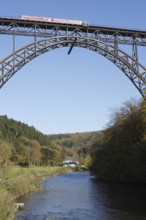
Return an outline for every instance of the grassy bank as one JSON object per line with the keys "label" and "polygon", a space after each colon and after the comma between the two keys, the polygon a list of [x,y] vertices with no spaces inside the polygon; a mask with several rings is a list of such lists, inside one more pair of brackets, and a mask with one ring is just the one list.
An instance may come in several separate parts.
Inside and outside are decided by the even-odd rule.
{"label": "grassy bank", "polygon": [[44,178],[52,176],[56,174],[60,174],[63,173],[68,172],[71,170],[69,168],[59,167],[51,167],[45,166],[47,167],[31,167],[27,168],[17,167],[12,167],[0,169],[0,220],[13,220],[14,218],[15,209],[14,204],[14,199],[19,196],[27,193],[34,190],[41,189],[40,183],[42,182]]}

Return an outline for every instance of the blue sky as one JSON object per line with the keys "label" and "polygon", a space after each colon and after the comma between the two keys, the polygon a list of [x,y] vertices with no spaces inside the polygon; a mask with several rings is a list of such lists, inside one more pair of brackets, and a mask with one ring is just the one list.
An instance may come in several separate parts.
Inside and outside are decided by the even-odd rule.
{"label": "blue sky", "polygon": [[[100,130],[105,128],[109,120],[111,109],[121,106],[124,102],[133,98],[140,99],[141,95],[138,91],[123,73],[112,63],[100,55],[84,49],[73,48],[71,55],[67,54],[69,48],[62,48],[42,55],[25,66],[8,81],[0,91],[0,115],[6,115],[10,118],[26,123],[31,126],[46,134],[59,133],[68,133],[90,131]],[[22,0],[4,1],[0,0],[1,5],[0,12],[0,16],[9,16],[18,17],[22,15],[34,15],[39,16],[72,19],[87,21],[92,24],[142,29],[146,30],[146,15],[145,11],[146,5],[146,0],[135,1],[131,0],[101,0],[76,0],[72,1],[66,0],[40,0]],[[12,52],[12,36],[0,35],[0,60]],[[34,40],[32,38],[22,37],[16,37],[16,47],[18,48]],[[140,48],[141,52],[141,62],[145,67],[146,61],[144,48]]]}

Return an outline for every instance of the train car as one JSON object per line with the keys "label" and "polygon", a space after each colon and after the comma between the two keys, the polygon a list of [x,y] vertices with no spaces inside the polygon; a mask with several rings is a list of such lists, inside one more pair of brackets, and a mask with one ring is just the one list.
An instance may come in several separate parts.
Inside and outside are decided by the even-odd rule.
{"label": "train car", "polygon": [[76,20],[70,20],[64,19],[52,18],[52,22],[57,23],[71,24],[80,25],[82,25],[82,21]]}
{"label": "train car", "polygon": [[41,21],[46,22],[57,23],[64,24],[79,25],[87,26],[90,25],[86,22],[85,22],[78,20],[61,19],[59,18],[50,18],[46,17],[32,16],[31,16],[24,15],[20,16],[20,19],[24,20],[35,21]]}
{"label": "train car", "polygon": [[52,18],[41,17],[37,16],[31,16],[24,15],[20,16],[20,19],[25,20],[39,21],[52,22]]}

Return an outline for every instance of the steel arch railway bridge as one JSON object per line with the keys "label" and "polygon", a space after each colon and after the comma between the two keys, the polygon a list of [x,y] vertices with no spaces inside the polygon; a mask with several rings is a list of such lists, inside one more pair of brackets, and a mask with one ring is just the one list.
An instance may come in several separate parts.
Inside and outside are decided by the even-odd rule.
{"label": "steel arch railway bridge", "polygon": [[[141,46],[146,46],[146,31],[130,29],[119,28],[102,26],[69,24],[58,22],[58,23],[35,20],[27,20],[19,18],[0,17],[0,34],[9,35],[13,35],[13,52],[9,55],[0,61],[0,88],[20,69],[26,64],[35,58],[44,53],[58,48],[65,47],[70,47],[68,54],[70,53],[73,47],[77,47],[84,48],[91,50],[103,56],[109,60],[117,66],[131,81],[139,91],[143,97],[145,96],[146,84],[146,68],[139,62],[138,49]],[[15,51],[15,35],[29,36],[33,36],[33,42]],[[130,54],[123,51],[119,46],[124,44],[131,46],[131,50]]]}

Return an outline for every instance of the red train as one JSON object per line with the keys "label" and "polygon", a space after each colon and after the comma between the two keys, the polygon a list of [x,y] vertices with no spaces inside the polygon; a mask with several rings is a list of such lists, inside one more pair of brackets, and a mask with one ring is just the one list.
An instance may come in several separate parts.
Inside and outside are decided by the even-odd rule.
{"label": "red train", "polygon": [[90,25],[86,22],[85,22],[78,20],[70,20],[66,19],[52,18],[43,17],[35,16],[31,16],[24,15],[20,16],[20,19],[25,20],[40,21],[47,22],[56,23],[67,24],[80,25],[87,26]]}

